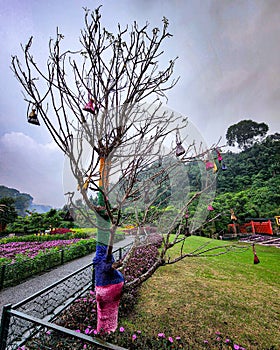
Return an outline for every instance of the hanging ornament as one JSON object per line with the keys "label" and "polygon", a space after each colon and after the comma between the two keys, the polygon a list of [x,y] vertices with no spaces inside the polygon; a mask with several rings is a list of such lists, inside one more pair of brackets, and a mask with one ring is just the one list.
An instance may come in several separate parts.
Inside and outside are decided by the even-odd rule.
{"label": "hanging ornament", "polygon": [[87,103],[83,109],[83,110],[92,114],[95,115],[98,113],[98,108],[95,103],[93,99],[91,98],[90,98],[88,103]]}
{"label": "hanging ornament", "polygon": [[208,160],[207,159],[205,163],[206,169],[207,170],[209,170],[214,168],[214,164]]}
{"label": "hanging ornament", "polygon": [[182,147],[182,143],[180,139],[178,131],[177,130],[176,137],[176,157],[178,157],[182,155],[186,152],[183,146]]}
{"label": "hanging ornament", "polygon": [[255,247],[254,243],[252,246],[254,257],[254,264],[256,264],[260,263],[260,261],[256,253]]}
{"label": "hanging ornament", "polygon": [[236,217],[233,209],[230,209],[231,216],[231,220],[233,221],[237,221],[237,217]]}
{"label": "hanging ornament", "polygon": [[87,190],[89,186],[90,182],[90,177],[88,177],[82,187],[83,190]]}
{"label": "hanging ornament", "polygon": [[212,205],[208,205],[207,208],[208,211],[213,211],[214,209]]}
{"label": "hanging ornament", "polygon": [[213,173],[216,173],[218,170],[218,168],[215,162],[213,162]]}
{"label": "hanging ornament", "polygon": [[38,126],[40,125],[39,121],[37,117],[37,113],[35,108],[34,107],[28,117],[28,123],[35,124],[33,125],[38,125]]}
{"label": "hanging ornament", "polygon": [[220,168],[224,171],[228,169],[227,168],[225,164],[223,163],[222,162],[222,167]]}
{"label": "hanging ornament", "polygon": [[217,147],[216,151],[218,159],[218,161],[220,164],[223,159],[223,157],[222,157],[220,152],[218,148]]}

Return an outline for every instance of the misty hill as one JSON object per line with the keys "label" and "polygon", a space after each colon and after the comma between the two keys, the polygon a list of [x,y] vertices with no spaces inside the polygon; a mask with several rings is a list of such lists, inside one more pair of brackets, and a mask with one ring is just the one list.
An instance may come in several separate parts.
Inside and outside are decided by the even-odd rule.
{"label": "misty hill", "polygon": [[14,199],[15,201],[15,207],[19,216],[26,216],[26,210],[36,210],[36,212],[41,213],[47,212],[53,207],[46,205],[40,205],[33,203],[33,198],[30,194],[24,193],[19,192],[17,189],[11,188],[1,185],[0,186],[0,198],[6,197],[10,197]]}

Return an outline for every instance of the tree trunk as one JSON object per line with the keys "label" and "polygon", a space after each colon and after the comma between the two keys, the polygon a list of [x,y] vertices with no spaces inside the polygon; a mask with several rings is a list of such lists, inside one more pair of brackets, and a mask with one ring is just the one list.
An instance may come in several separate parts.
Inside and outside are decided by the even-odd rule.
{"label": "tree trunk", "polygon": [[114,260],[112,253],[112,238],[115,233],[110,231],[111,222],[106,209],[103,191],[106,180],[103,172],[104,162],[104,158],[100,163],[100,169],[101,179],[99,185],[101,191],[98,193],[98,205],[100,209],[97,215],[97,227],[98,225],[96,255],[93,261],[95,269],[95,287],[97,307],[97,331],[99,332],[103,331],[109,333],[117,329],[118,321],[118,312],[121,295],[124,282],[124,277],[120,272],[112,267]]}

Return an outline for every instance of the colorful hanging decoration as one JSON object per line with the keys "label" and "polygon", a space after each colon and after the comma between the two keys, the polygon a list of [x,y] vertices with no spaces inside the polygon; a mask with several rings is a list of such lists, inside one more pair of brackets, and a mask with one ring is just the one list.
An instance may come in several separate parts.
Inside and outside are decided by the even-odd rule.
{"label": "colorful hanging decoration", "polygon": [[89,186],[90,182],[90,179],[92,178],[88,177],[82,187],[83,190],[87,190]]}
{"label": "colorful hanging decoration", "polygon": [[225,164],[226,163],[222,163],[221,169],[224,171],[228,169],[227,168]]}
{"label": "colorful hanging decoration", "polygon": [[221,155],[220,151],[217,147],[216,150],[218,161],[220,164],[222,162],[223,158]]}
{"label": "colorful hanging decoration", "polygon": [[92,98],[90,98],[88,103],[87,103],[83,109],[83,110],[92,114],[95,115],[98,113],[98,108],[95,102]]}
{"label": "colorful hanging decoration", "polygon": [[182,155],[186,152],[183,146],[182,145],[182,141],[181,143],[180,137],[178,132],[177,130],[176,137],[176,157],[178,157]]}
{"label": "colorful hanging decoration", "polygon": [[207,170],[209,170],[214,168],[214,164],[208,160],[207,159],[205,163],[206,169]]}
{"label": "colorful hanging decoration", "polygon": [[213,165],[213,173],[216,173],[218,170],[218,168],[214,160]]}
{"label": "colorful hanging decoration", "polygon": [[214,209],[212,205],[208,205],[207,208],[208,211],[213,211]]}
{"label": "colorful hanging decoration", "polygon": [[254,257],[254,264],[256,264],[260,263],[260,261],[256,253],[255,247],[254,243],[252,246]]}
{"label": "colorful hanging decoration", "polygon": [[231,220],[233,221],[237,221],[237,217],[236,217],[233,209],[230,209],[231,216]]}
{"label": "colorful hanging decoration", "polygon": [[37,115],[36,109],[34,108],[33,108],[28,117],[28,123],[35,124],[33,125],[38,125],[38,126],[40,125]]}

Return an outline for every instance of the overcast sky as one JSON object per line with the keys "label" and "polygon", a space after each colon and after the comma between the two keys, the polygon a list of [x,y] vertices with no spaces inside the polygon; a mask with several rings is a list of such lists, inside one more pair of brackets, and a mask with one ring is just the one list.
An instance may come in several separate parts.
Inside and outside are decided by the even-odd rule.
{"label": "overcast sky", "polygon": [[64,160],[63,154],[56,148],[44,126],[37,127],[26,122],[26,104],[23,100],[20,86],[10,69],[11,56],[21,54],[20,43],[26,44],[30,36],[34,36],[36,62],[43,64],[47,59],[49,39],[55,36],[57,26],[65,36],[65,42],[70,48],[77,47],[80,31],[83,27],[83,6],[93,9],[102,4],[102,24],[113,32],[118,22],[123,25],[130,24],[135,20],[142,26],[149,21],[151,28],[160,27],[162,16],[168,17],[170,24],[169,29],[173,36],[164,47],[167,60],[179,56],[175,69],[175,76],[180,76],[179,83],[168,94],[168,107],[189,117],[209,145],[223,137],[221,144],[225,143],[225,135],[228,127],[244,119],[251,119],[258,122],[266,122],[270,128],[269,133],[279,132],[280,88],[280,0],[107,0],[102,1],[62,0],[0,0],[0,38],[1,42],[0,67],[1,80],[0,89],[0,184],[31,194],[36,204],[47,204],[59,207],[65,203],[62,175]]}

